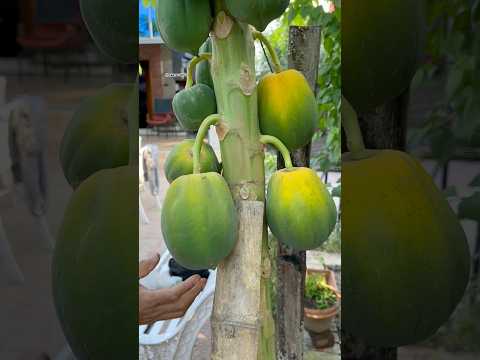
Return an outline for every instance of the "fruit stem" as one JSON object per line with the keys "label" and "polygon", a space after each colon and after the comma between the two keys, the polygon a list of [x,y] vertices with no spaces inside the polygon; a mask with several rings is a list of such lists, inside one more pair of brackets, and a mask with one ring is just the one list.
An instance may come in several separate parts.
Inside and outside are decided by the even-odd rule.
{"label": "fruit stem", "polygon": [[288,169],[293,167],[293,166],[290,154],[288,150],[284,144],[277,138],[273,136],[267,135],[261,135],[260,138],[260,142],[263,144],[269,144],[274,146],[281,154],[284,160],[285,166]]}
{"label": "fruit stem", "polygon": [[193,57],[188,66],[187,71],[187,76],[186,89],[190,88],[193,84],[193,72],[196,67],[197,64],[203,61],[207,61],[211,59],[212,55],[211,53],[202,53],[201,55]]}
{"label": "fruit stem", "polygon": [[202,144],[203,146],[203,141],[211,125],[216,125],[221,120],[221,116],[218,114],[212,114],[205,118],[199,128],[195,141],[193,148],[193,173],[198,174],[201,172],[200,155]]}
{"label": "fruit stem", "polygon": [[365,151],[365,147],[361,130],[359,125],[357,113],[345,97],[342,94],[342,103],[341,107],[342,123],[343,128],[344,128],[347,140],[347,146],[352,155],[352,158],[363,158],[363,154]]}
{"label": "fruit stem", "polygon": [[273,65],[273,66],[275,73],[280,73],[282,70],[278,56],[276,52],[267,37],[262,33],[256,30],[253,30],[252,33],[255,40],[259,40],[261,42],[266,46],[271,58]]}
{"label": "fruit stem", "polygon": [[215,12],[216,14],[223,10],[224,8],[223,1],[221,0],[215,0]]}

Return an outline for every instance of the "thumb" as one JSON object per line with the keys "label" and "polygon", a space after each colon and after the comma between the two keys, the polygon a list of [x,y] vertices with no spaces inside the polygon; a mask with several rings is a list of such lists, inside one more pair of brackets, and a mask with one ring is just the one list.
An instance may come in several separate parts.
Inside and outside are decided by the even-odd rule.
{"label": "thumb", "polygon": [[139,278],[145,277],[147,275],[153,270],[158,263],[159,261],[159,254],[156,254],[156,255],[148,259],[144,260],[139,263]]}

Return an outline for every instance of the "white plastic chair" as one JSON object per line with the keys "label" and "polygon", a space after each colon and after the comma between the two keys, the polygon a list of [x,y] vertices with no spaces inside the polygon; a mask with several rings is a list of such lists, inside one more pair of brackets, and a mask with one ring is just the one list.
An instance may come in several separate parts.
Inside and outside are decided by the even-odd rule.
{"label": "white plastic chair", "polygon": [[[143,169],[143,161],[145,153],[145,152],[149,150],[151,148],[147,145],[145,146],[140,147],[139,156],[139,172],[141,175],[141,182],[143,187],[143,191],[145,187],[144,180],[144,173],[145,169]],[[154,197],[158,208],[161,210],[162,206],[158,193],[153,193],[151,189],[153,187],[149,186],[148,187],[150,190],[151,195]],[[158,177],[158,169],[155,169],[156,172]],[[148,180],[151,181],[153,180]]]}
{"label": "white plastic chair", "polygon": [[[143,206],[143,204],[141,199],[139,196],[139,210],[140,218],[142,222],[142,224],[149,224],[150,222],[145,210]],[[140,188],[140,194],[143,190],[143,188]]]}
{"label": "white plastic chair", "polygon": [[[20,96],[9,103],[0,107],[0,120],[2,133],[5,137],[13,128],[18,133],[18,129],[26,129],[25,121],[21,118],[15,117],[15,111],[21,109],[25,109],[27,115],[32,116],[33,128],[33,132],[26,131],[23,135],[22,140],[30,139],[30,141],[17,141],[14,146],[17,152],[22,152],[22,149],[32,143],[31,139],[34,138],[33,143],[39,143],[42,150],[46,147],[47,135],[48,129],[46,123],[46,105],[43,99],[37,96]],[[26,177],[22,178],[22,182],[14,186],[16,198],[27,204],[31,213],[35,214],[33,218],[38,229],[38,238],[42,248],[48,251],[52,251],[54,246],[54,239],[52,235],[47,221],[45,208],[46,196],[46,191],[43,193],[39,190],[46,187],[45,153],[39,153],[38,157],[44,159],[43,165],[36,167],[31,171],[36,175],[31,175],[27,183]],[[6,139],[0,139],[2,156],[0,156],[0,160],[4,161],[7,156],[9,165],[10,163],[11,150],[4,143]],[[16,161],[24,162],[24,158],[17,155]],[[39,151],[35,146],[36,155]],[[27,138],[25,134],[30,134]],[[36,200],[32,200],[32,195]]]}
{"label": "white plastic chair", "polygon": [[[145,325],[139,326],[139,359],[144,360],[151,360],[155,359],[168,360],[190,360],[195,342],[200,331],[211,315],[213,306],[213,301],[216,278],[216,271],[210,271],[210,275],[203,291],[199,294],[185,314],[182,318],[165,321],[160,321],[148,326]],[[140,280],[140,284],[149,288],[159,288],[164,287],[164,274],[168,272],[168,265],[171,255],[166,251],[162,256],[155,269],[146,277]]]}
{"label": "white plastic chair", "polygon": [[139,213],[142,224],[149,224],[150,222],[147,215],[143,205],[143,203],[141,199],[141,194],[143,193],[144,189],[144,176],[142,163],[142,159],[143,157],[141,143],[142,145],[142,138],[143,137],[139,136],[139,167],[138,165],[139,171]]}
{"label": "white plastic chair", "polygon": [[0,287],[4,285],[19,285],[24,283],[24,278],[22,273],[14,257],[12,252],[4,229],[3,224],[1,217],[0,218]]}

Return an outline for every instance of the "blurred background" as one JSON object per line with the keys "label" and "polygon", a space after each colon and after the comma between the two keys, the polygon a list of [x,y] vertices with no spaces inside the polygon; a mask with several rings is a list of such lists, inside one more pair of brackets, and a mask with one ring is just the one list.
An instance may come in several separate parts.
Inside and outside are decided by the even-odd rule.
{"label": "blurred background", "polygon": [[414,359],[480,359],[480,284],[479,280],[480,242],[480,58],[480,0],[427,0],[427,34],[424,60],[412,82],[410,92],[410,103],[407,121],[407,150],[420,159],[443,191],[460,219],[468,238],[472,257],[472,272],[469,286],[463,300],[450,320],[433,337],[422,344],[407,349],[407,353]]}
{"label": "blurred background", "polygon": [[[2,325],[0,332],[0,359],[53,359],[62,352],[66,343],[56,317],[51,294],[50,269],[54,239],[62,219],[64,210],[72,191],[64,177],[59,163],[59,146],[65,129],[79,103],[85,98],[96,93],[99,89],[112,82],[132,81],[137,72],[137,67],[113,64],[111,60],[97,50],[82,21],[77,0],[21,0],[0,2],[0,127],[0,317]],[[12,145],[17,152],[34,151],[36,162],[24,163],[12,154]],[[23,172],[17,172],[19,166]]]}

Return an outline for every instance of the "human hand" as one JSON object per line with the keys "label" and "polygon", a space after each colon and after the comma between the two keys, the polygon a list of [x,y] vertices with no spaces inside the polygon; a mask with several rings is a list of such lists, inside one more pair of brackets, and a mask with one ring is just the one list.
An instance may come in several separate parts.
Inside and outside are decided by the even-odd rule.
{"label": "human hand", "polygon": [[[157,321],[177,318],[183,316],[196,297],[204,287],[206,283],[206,279],[202,279],[199,275],[194,275],[177,285],[169,288],[154,290],[149,290],[139,285],[139,325],[151,324]],[[147,260],[142,261],[139,265],[139,278],[146,277],[155,267],[159,260],[159,254]]]}

